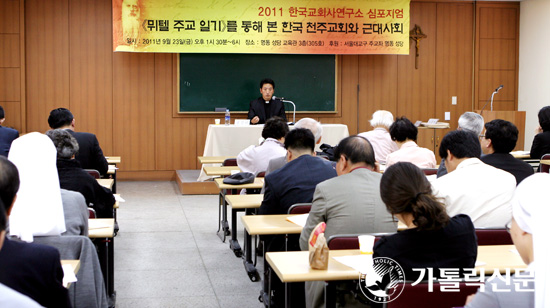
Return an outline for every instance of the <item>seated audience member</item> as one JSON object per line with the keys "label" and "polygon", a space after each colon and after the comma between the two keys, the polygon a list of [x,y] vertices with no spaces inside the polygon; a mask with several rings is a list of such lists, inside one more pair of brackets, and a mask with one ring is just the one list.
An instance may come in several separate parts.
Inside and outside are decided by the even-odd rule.
{"label": "seated audience member", "polygon": [[[317,121],[311,118],[304,118],[295,123],[294,128],[305,128],[310,130],[313,134],[315,138],[315,144],[319,144],[321,142],[322,134],[323,130],[321,124]],[[271,159],[268,164],[266,171],[266,175],[284,166],[287,162],[286,155],[281,157]]]}
{"label": "seated audience member", "polygon": [[358,135],[367,139],[371,144],[375,154],[375,159],[381,164],[386,164],[386,159],[387,155],[400,149],[392,139],[389,132],[390,127],[394,121],[392,113],[385,110],[379,110],[374,112],[370,121],[370,125],[374,128],[372,131],[362,133]]}
{"label": "seated audience member", "polygon": [[[512,202],[513,212],[513,219],[507,226],[515,246],[522,259],[528,266],[525,273],[513,275],[511,280],[497,279],[488,280],[485,284],[485,289],[468,298],[466,308],[475,308],[498,307],[502,308],[529,307],[550,307],[550,296],[548,292],[548,281],[550,273],[547,263],[550,257],[550,251],[547,238],[547,222],[550,212],[547,199],[546,190],[550,185],[550,175],[543,173],[538,173],[527,178],[518,185]],[[534,280],[527,278],[532,274],[536,275]]]}
{"label": "seated audience member", "polygon": [[106,159],[104,156],[96,136],[93,134],[85,132],[75,132],[75,120],[73,114],[68,109],[62,108],[58,108],[51,111],[48,120],[49,126],[53,129],[66,129],[77,141],[79,146],[79,150],[75,158],[83,169],[93,169],[99,171],[100,175],[105,175],[108,170],[108,164]]}
{"label": "seated audience member", "polygon": [[7,157],[11,146],[12,142],[19,137],[19,132],[16,130],[12,128],[2,126],[2,125],[5,120],[5,114],[4,110],[2,106],[0,106],[0,155]]}
{"label": "seated audience member", "polygon": [[446,160],[446,166],[449,173],[432,182],[434,192],[437,197],[443,198],[449,215],[466,214],[471,218],[476,228],[491,227],[503,227],[511,218],[511,201],[516,184],[514,176],[507,172],[483,163],[480,159],[480,144],[477,136],[470,132],[456,130],[448,133],[441,142],[439,152],[441,157]]}
{"label": "seated audience member", "polygon": [[511,173],[516,179],[517,185],[524,179],[534,173],[533,167],[521,160],[514,158],[510,153],[516,145],[519,133],[518,130],[514,124],[508,121],[498,119],[485,123],[485,135],[481,135],[481,142],[482,150],[485,155],[481,157],[481,161],[487,164]]}
{"label": "seated audience member", "polygon": [[389,154],[386,158],[386,168],[398,162],[403,161],[411,162],[420,168],[435,168],[436,164],[434,152],[428,149],[419,147],[416,143],[418,131],[417,127],[409,120],[404,117],[399,117],[390,127],[390,133],[392,140],[398,145],[399,150]]}
{"label": "seated audience member", "polygon": [[439,277],[441,268],[474,268],[477,255],[477,241],[474,226],[468,216],[461,214],[451,217],[447,213],[444,206],[432,192],[430,184],[421,170],[409,162],[400,162],[386,169],[382,177],[380,187],[381,197],[389,212],[406,225],[408,229],[380,239],[374,246],[374,257],[387,257],[396,261],[403,268],[406,280],[414,281],[418,280],[420,273],[411,269],[415,268],[433,268],[434,276]]}
{"label": "seated audience member", "polygon": [[[60,255],[57,249],[48,246],[11,240],[5,234],[5,226],[0,229],[0,236],[4,241],[0,253],[0,283],[32,299],[42,306],[54,308],[63,307],[71,307],[68,291],[62,284],[63,273],[60,261]],[[17,210],[16,195],[20,185],[17,167],[4,157],[0,157],[0,198],[7,207],[0,210],[8,217]],[[51,215],[44,215],[41,220],[46,221],[51,225],[56,224],[47,220]],[[57,228],[54,226],[50,227],[40,224],[45,231]],[[13,228],[14,221],[10,218],[10,229]]]}
{"label": "seated audience member", "polygon": [[308,203],[312,201],[314,190],[318,183],[336,176],[336,172],[329,162],[314,156],[314,137],[310,130],[302,128],[298,128],[290,131],[285,138],[285,146],[287,150],[287,156],[288,164],[265,177],[265,190],[264,199],[259,210],[259,214],[286,214],[291,205],[298,203]]}
{"label": "seated audience member", "polygon": [[[308,251],[308,242],[311,232],[319,222],[326,222],[325,236],[328,240],[330,236],[337,234],[350,234],[394,232],[398,229],[396,224],[380,198],[380,180],[382,176],[376,169],[374,152],[369,142],[365,138],[358,136],[351,136],[342,140],[339,144],[335,154],[338,159],[336,170],[338,176],[320,183],[316,187],[310,212],[306,224],[301,233],[300,240],[300,248]],[[320,281],[306,282],[306,301],[307,307],[324,307],[324,282]]]}
{"label": "seated audience member", "polygon": [[[0,283],[0,307],[27,308],[41,308],[41,306],[29,297],[18,292]],[[6,212],[1,197],[0,199],[0,254],[3,245],[4,239],[6,235],[7,221]],[[0,262],[0,266],[2,265]]]}
{"label": "seated audience member", "polygon": [[79,146],[75,138],[66,130],[58,129],[50,130],[45,134],[52,139],[57,151],[57,167],[59,178],[61,188],[81,193],[84,197],[88,205],[93,207],[98,218],[113,218],[113,208],[115,201],[113,194],[110,190],[99,185],[96,179],[95,179],[84,170],[80,166],[79,162],[75,160],[75,154],[79,151]]}
{"label": "seated audience member", "polygon": [[538,114],[539,123],[539,127],[535,131],[536,134],[533,140],[530,152],[530,157],[534,159],[540,159],[545,154],[550,154],[550,106],[546,106],[541,109]]}
{"label": "seated audience member", "polygon": [[249,172],[257,175],[258,173],[266,171],[268,164],[271,159],[285,156],[286,152],[283,142],[286,134],[288,133],[289,129],[286,121],[279,117],[271,117],[265,124],[262,131],[262,136],[265,140],[258,146],[252,145],[240,152],[237,158],[237,163],[242,172]]}
{"label": "seated audience member", "polygon": [[[484,119],[481,115],[474,112],[466,112],[461,115],[458,121],[458,126],[457,130],[463,130],[471,132],[478,136],[480,135],[483,129]],[[437,173],[437,177],[443,176],[447,174],[447,170],[445,166],[445,161],[446,160],[442,159],[439,167]]]}
{"label": "seated audience member", "polygon": [[[79,193],[60,189],[59,178],[57,173],[56,162],[57,152],[50,138],[43,134],[35,132],[23,136],[15,140],[8,158],[18,167],[21,185],[11,218],[12,222],[10,234],[20,236],[24,241],[31,238],[23,234],[27,221],[33,234],[38,236],[51,235],[59,235],[58,231],[65,235],[88,235],[88,210],[83,196]],[[65,221],[58,221],[59,230],[46,233],[40,225],[46,220],[57,221],[61,216]]]}

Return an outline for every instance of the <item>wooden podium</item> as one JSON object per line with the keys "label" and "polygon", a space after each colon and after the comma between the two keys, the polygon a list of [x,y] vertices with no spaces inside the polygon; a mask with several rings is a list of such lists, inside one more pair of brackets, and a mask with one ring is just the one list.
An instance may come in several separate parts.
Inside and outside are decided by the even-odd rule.
{"label": "wooden podium", "polygon": [[[519,131],[518,138],[516,146],[513,150],[524,150],[525,128],[526,111],[492,111],[484,110],[481,115],[483,116],[485,123],[489,122],[495,119],[500,119],[505,120],[511,122],[515,124]],[[480,111],[476,109],[476,113],[480,113]]]}

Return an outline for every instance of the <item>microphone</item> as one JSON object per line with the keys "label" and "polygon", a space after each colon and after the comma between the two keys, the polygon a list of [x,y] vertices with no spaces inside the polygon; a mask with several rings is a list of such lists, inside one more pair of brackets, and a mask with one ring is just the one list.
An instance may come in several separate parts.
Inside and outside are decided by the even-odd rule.
{"label": "microphone", "polygon": [[283,97],[272,96],[272,99],[292,104],[293,106],[293,120],[292,124],[296,123],[295,122],[296,105],[292,101],[288,100],[287,100]]}
{"label": "microphone", "polygon": [[273,101],[274,100],[278,100],[282,101],[286,99],[283,97],[272,96]]}
{"label": "microphone", "polygon": [[493,101],[494,95],[498,93],[503,87],[502,83],[500,86],[498,86],[492,94],[490,99],[488,100],[487,101],[483,107],[480,112],[480,115],[482,115],[482,113],[485,108],[489,102],[490,100],[491,104],[490,107],[492,108],[489,110],[493,111]]}
{"label": "microphone", "polygon": [[503,85],[500,85],[499,87],[495,89],[495,92],[498,93],[500,89],[501,90],[503,87]]}

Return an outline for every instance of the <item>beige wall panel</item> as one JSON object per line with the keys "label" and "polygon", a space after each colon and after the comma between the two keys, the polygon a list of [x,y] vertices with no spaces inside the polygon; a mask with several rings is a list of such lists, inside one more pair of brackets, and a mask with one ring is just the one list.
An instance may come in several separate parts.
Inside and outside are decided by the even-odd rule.
{"label": "beige wall panel", "polygon": [[480,39],[480,59],[479,66],[481,70],[490,69],[501,69],[514,70],[516,66],[516,61],[517,57],[516,50],[517,41],[514,39]]}
{"label": "beige wall panel", "polygon": [[0,34],[0,67],[20,67],[21,63],[20,62],[20,38],[19,34]]}
{"label": "beige wall panel", "polygon": [[[517,29],[518,13],[516,8],[505,8],[483,7],[479,10],[480,16],[480,39],[490,38],[511,39],[517,39]],[[485,5],[490,5],[489,3],[485,3]]]}
{"label": "beige wall panel", "polygon": [[22,129],[20,113],[20,101],[0,101],[0,106],[4,107],[5,115],[5,121],[2,125],[6,127],[16,128],[21,134]]}
{"label": "beige wall panel", "polygon": [[118,155],[113,148],[113,59],[111,35],[111,24],[112,18],[110,12],[111,0],[101,0],[95,1],[79,0],[70,2],[69,20],[70,34],[69,42],[70,54],[70,108],[76,119],[76,130],[88,132],[96,134],[105,155]]}
{"label": "beige wall panel", "polygon": [[126,171],[141,170],[155,170],[155,109],[155,53],[113,53],[113,135],[114,153],[123,157],[121,168]]}
{"label": "beige wall panel", "polygon": [[20,28],[19,24],[20,20],[19,18],[20,14],[20,1],[14,0],[0,0],[0,33],[20,33]]}
{"label": "beige wall panel", "polygon": [[20,101],[20,68],[0,68],[0,101]]}
{"label": "beige wall panel", "polygon": [[369,122],[372,117],[372,113],[378,110],[387,110],[395,114],[397,110],[397,65],[399,56],[391,55],[365,55],[359,57],[359,80],[358,127],[358,133],[368,131],[372,129]]}
{"label": "beige wall panel", "polygon": [[427,3],[411,2],[411,20],[410,24],[411,30],[417,23],[428,37],[421,40],[419,44],[419,50],[418,69],[415,69],[415,46],[414,41],[410,40],[410,51],[409,55],[398,55],[398,103],[396,117],[405,116],[410,119],[413,123],[418,120],[426,121],[435,115],[435,59],[436,37],[436,3]]}
{"label": "beige wall panel", "polygon": [[70,108],[69,99],[70,80],[69,75],[69,27],[68,0],[27,0],[25,8],[26,49],[27,105],[27,132],[38,131],[44,132],[48,129],[47,118],[51,110],[58,107]]}
{"label": "beige wall panel", "polygon": [[[437,3],[437,34],[436,57],[436,67],[435,90],[436,95],[435,108],[435,117],[445,122],[445,112],[450,112],[452,117],[448,121],[452,128],[456,128],[458,119],[464,112],[472,110],[473,85],[472,81],[473,71],[473,24],[474,16],[473,4]],[[452,96],[457,96],[457,105],[452,105]],[[458,23],[462,26],[457,27]]]}

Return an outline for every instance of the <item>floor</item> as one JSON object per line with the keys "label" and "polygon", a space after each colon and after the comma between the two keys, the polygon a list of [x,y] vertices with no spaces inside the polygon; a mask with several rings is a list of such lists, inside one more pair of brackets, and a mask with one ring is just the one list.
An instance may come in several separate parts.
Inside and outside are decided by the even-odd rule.
{"label": "floor", "polygon": [[[218,199],[217,195],[207,195],[185,196],[180,194],[175,182],[118,182],[117,190],[127,202],[122,203],[118,211],[118,219],[120,230],[115,241],[115,273],[116,307],[125,308],[160,307],[263,307],[258,300],[261,288],[261,282],[252,282],[246,273],[241,258],[237,258],[229,248],[228,240],[223,244],[216,234],[218,211],[217,207]],[[240,223],[239,242],[243,243],[242,227]]]}

